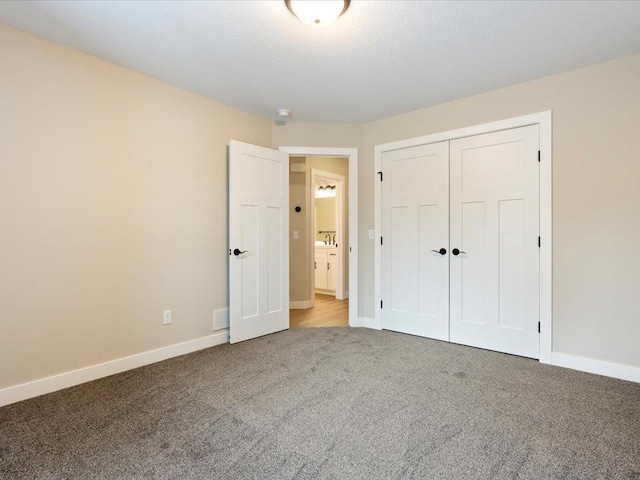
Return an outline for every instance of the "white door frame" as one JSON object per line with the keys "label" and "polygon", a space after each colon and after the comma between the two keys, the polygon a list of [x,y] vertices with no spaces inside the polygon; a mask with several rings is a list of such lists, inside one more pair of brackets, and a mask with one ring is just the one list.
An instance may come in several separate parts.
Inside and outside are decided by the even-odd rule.
{"label": "white door frame", "polygon": [[[318,178],[322,178],[336,182],[336,199],[335,206],[336,234],[339,241],[338,272],[336,282],[335,298],[338,300],[344,300],[345,296],[344,289],[344,261],[345,257],[348,253],[347,245],[343,242],[344,222],[345,199],[344,190],[344,176],[314,168],[312,168],[310,174],[310,199],[311,225],[310,246],[312,251],[315,251],[315,243],[317,231],[315,215],[315,182]],[[311,280],[311,288],[310,292],[312,300],[314,300],[315,292],[315,276],[312,271]]]}
{"label": "white door frame", "polygon": [[[537,113],[473,126],[375,146],[375,179],[381,168],[382,153],[394,150],[461,138],[531,125],[539,125],[539,145],[541,158],[540,169],[540,234],[541,238],[540,257],[540,321],[541,325],[540,340],[540,362],[551,364],[552,339],[552,165],[552,111]],[[375,317],[374,328],[382,329],[382,315],[380,304],[382,298],[381,285],[381,249],[380,242],[375,242]],[[381,183],[378,178],[375,183],[375,226],[376,238],[381,236]]]}
{"label": "white door frame", "polygon": [[349,179],[348,183],[349,199],[349,246],[345,245],[345,255],[349,254],[349,326],[354,327],[359,326],[358,307],[358,275],[359,271],[358,264],[358,148],[281,146],[279,150],[287,153],[291,156],[343,157],[348,159],[349,167]]}

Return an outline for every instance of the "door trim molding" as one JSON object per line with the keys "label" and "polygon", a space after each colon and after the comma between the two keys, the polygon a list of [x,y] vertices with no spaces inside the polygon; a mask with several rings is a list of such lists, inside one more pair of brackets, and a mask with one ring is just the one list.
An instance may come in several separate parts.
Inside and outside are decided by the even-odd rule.
{"label": "door trim molding", "polygon": [[358,324],[354,326],[365,328],[375,329],[378,330],[383,330],[380,328],[382,327],[377,324],[375,319],[364,317],[360,317],[358,320]]}
{"label": "door trim molding", "polygon": [[358,264],[358,148],[326,147],[282,146],[278,150],[288,153],[290,156],[347,157],[349,165],[349,179],[348,183],[349,201],[349,223],[348,227],[349,235],[349,245],[345,245],[345,255],[348,255],[349,269],[349,326],[358,326],[358,273],[359,269]]}
{"label": "door trim molding", "polygon": [[[377,239],[381,234],[381,183],[376,173],[381,170],[382,154],[390,151],[500,131],[534,125],[539,125],[539,146],[541,154],[540,173],[540,234],[541,238],[540,257],[540,321],[541,325],[540,342],[540,363],[552,364],[552,323],[553,318],[552,303],[552,141],[552,111],[537,113],[448,131],[379,145],[375,146],[374,177],[376,179],[374,189],[374,209],[375,215],[374,226]],[[371,328],[382,329],[382,316],[380,304],[382,298],[381,257],[381,245],[375,241],[374,285],[375,317]]]}

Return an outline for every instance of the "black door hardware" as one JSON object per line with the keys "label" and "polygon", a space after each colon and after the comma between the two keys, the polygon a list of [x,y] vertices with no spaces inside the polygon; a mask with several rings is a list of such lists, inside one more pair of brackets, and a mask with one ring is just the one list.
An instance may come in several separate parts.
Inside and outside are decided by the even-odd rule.
{"label": "black door hardware", "polygon": [[439,250],[431,250],[431,252],[438,253],[441,255],[445,255],[447,252],[448,251],[444,248],[440,248]]}

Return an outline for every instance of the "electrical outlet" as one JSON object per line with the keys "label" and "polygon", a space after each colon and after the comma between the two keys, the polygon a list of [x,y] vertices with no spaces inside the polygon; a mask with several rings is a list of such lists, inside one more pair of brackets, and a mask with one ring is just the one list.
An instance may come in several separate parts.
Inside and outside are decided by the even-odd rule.
{"label": "electrical outlet", "polygon": [[229,328],[229,312],[227,307],[222,309],[218,309],[213,312],[213,331]]}
{"label": "electrical outlet", "polygon": [[293,231],[293,239],[299,239],[299,231]]}
{"label": "electrical outlet", "polygon": [[164,325],[171,324],[172,320],[172,314],[171,310],[167,310],[163,311],[163,323]]}

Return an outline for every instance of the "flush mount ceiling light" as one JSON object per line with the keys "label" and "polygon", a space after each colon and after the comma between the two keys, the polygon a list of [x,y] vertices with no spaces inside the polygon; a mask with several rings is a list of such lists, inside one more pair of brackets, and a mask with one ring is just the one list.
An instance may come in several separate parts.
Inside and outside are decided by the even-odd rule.
{"label": "flush mount ceiling light", "polygon": [[285,0],[285,3],[290,11],[303,22],[313,26],[327,26],[333,22],[348,9],[351,0]]}

